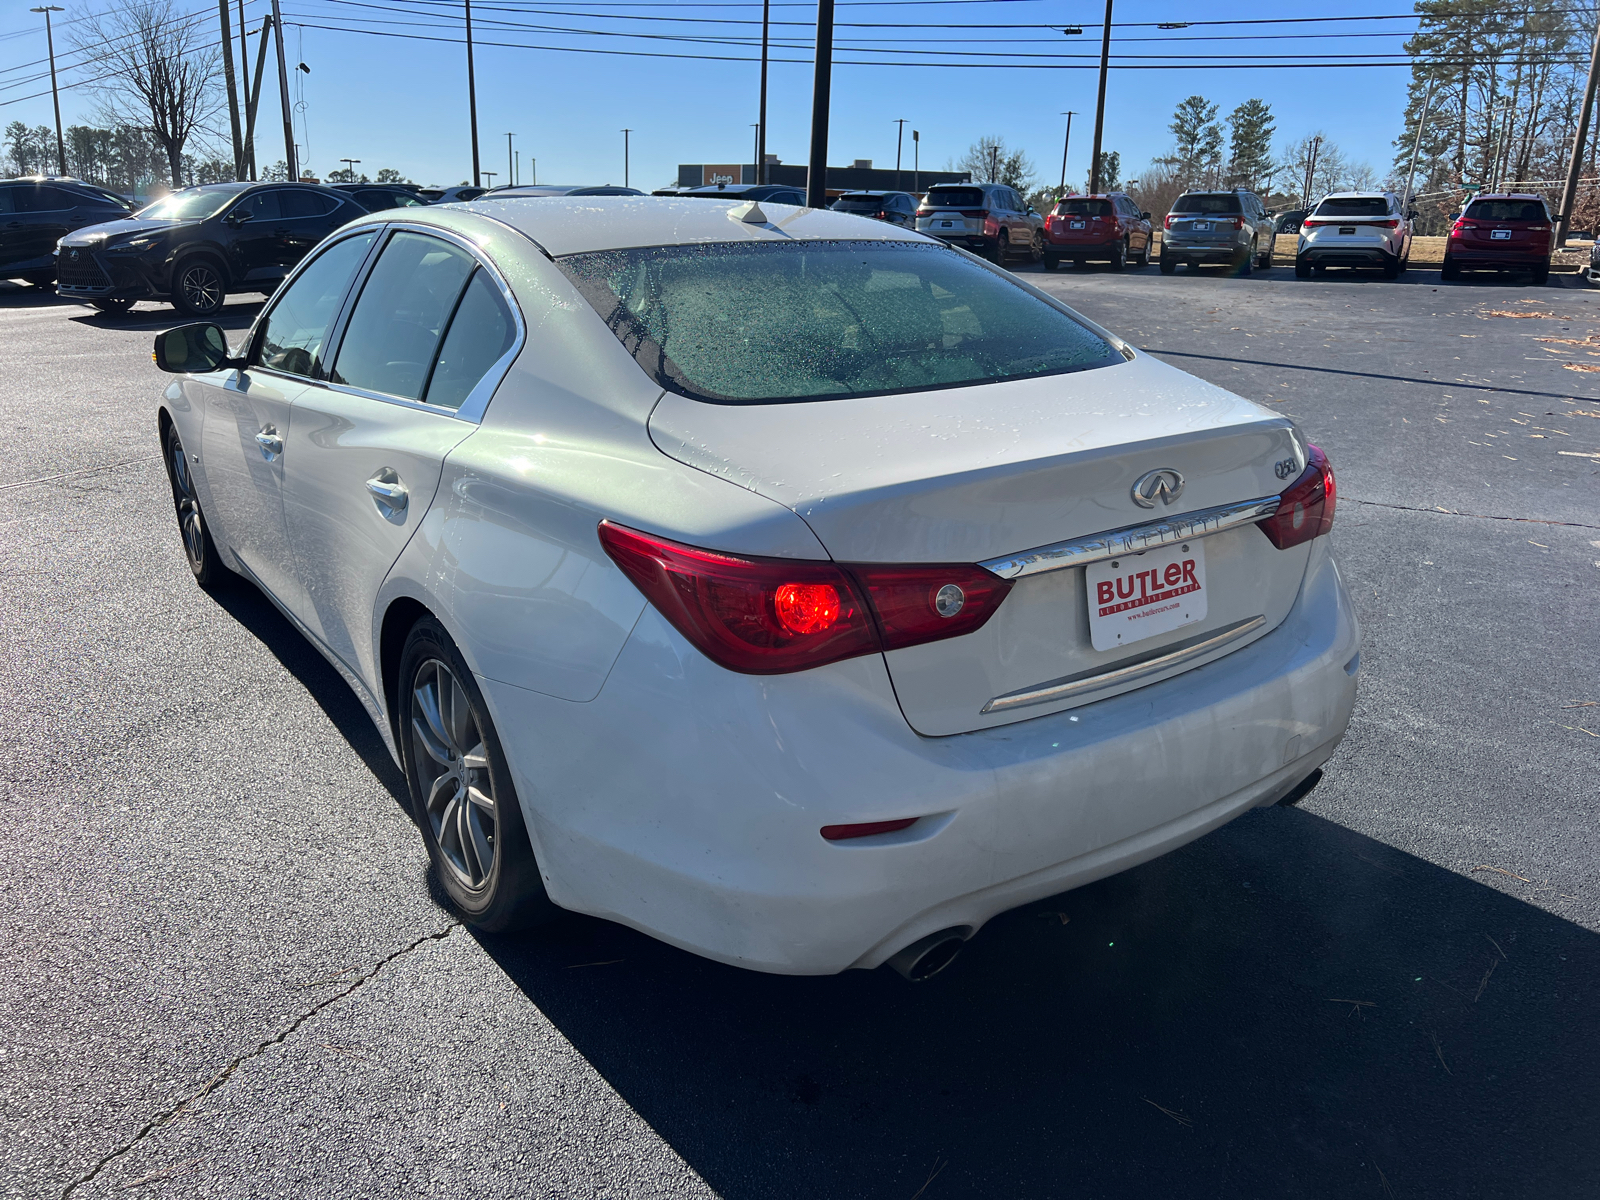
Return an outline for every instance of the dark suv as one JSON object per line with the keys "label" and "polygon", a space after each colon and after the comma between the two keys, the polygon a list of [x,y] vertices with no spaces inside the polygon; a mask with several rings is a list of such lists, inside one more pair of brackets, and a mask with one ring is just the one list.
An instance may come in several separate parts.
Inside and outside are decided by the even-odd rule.
{"label": "dark suv", "polygon": [[1031,261],[1039,262],[1045,253],[1043,220],[1015,190],[1000,183],[934,185],[928,189],[916,213],[915,230],[992,259],[998,264],[1015,253],[1025,254]]}
{"label": "dark suv", "polygon": [[886,192],[850,192],[842,195],[830,205],[833,210],[851,213],[909,228],[914,227],[918,203],[915,197],[906,192],[890,191]]}
{"label": "dark suv", "polygon": [[417,188],[385,184],[355,184],[337,183],[329,186],[354,198],[358,204],[370,212],[396,208],[425,206],[430,202],[421,197]]}
{"label": "dark suv", "polygon": [[1172,274],[1181,262],[1197,267],[1204,263],[1222,263],[1236,268],[1240,274],[1249,274],[1252,267],[1271,268],[1274,240],[1272,217],[1255,194],[1244,189],[1227,192],[1187,192],[1178,198],[1165,218],[1160,260],[1161,273]]}
{"label": "dark suv", "polygon": [[61,240],[57,257],[58,292],[110,312],[123,312],[138,299],[167,299],[179,311],[194,317],[216,314],[230,292],[271,293],[294,266],[330,232],[367,211],[344,193],[317,185],[290,183],[226,183],[192,187],[165,197],[125,219],[79,229]]}
{"label": "dark suv", "polygon": [[100,187],[67,177],[26,177],[0,182],[0,278],[18,278],[37,286],[48,286],[56,277],[55,247],[58,241],[73,230],[126,216],[134,207],[129,201]]}
{"label": "dark suv", "polygon": [[1126,194],[1118,192],[1095,195],[1071,196],[1060,199],[1045,219],[1044,265],[1047,270],[1054,270],[1063,258],[1079,263],[1093,260],[1109,262],[1113,270],[1119,270],[1130,260],[1141,266],[1149,264],[1152,236],[1149,214],[1142,212]]}

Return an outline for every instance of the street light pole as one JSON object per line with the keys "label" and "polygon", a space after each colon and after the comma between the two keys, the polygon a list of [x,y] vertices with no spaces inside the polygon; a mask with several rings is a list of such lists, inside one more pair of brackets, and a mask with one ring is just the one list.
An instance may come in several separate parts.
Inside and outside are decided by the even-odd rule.
{"label": "street light pole", "polygon": [[1092,159],[1089,186],[1090,194],[1098,194],[1100,190],[1103,129],[1113,11],[1113,0],[1106,0],[1095,126],[1093,138]]}
{"label": "street light pole", "polygon": [[338,160],[346,164],[347,182],[353,183],[357,182],[353,168],[354,166],[359,164],[362,160],[351,158],[341,158]]}
{"label": "street light pole", "polygon": [[753,135],[753,154],[754,160],[753,167],[752,182],[760,183],[760,166],[761,158],[760,154],[761,128],[760,123],[751,123],[751,128],[755,131]]}
{"label": "street light pole", "polygon": [[766,165],[767,99],[768,85],[768,58],[770,15],[770,0],[763,0],[762,41],[758,113],[757,158],[756,183],[765,183]]}
{"label": "street light pole", "polygon": [[508,170],[507,175],[509,184],[514,185],[516,181],[515,170],[515,157],[513,145],[513,141],[515,134],[507,131],[506,136],[508,140]]}
{"label": "street light pole", "polygon": [[475,78],[470,0],[464,0],[467,68],[468,78],[470,131],[474,187],[482,186],[481,179],[478,132],[475,92]]}
{"label": "street light pole", "polygon": [[903,127],[907,123],[906,119],[897,119],[897,134],[896,177],[895,186],[897,191],[901,189],[901,173],[903,138]]}
{"label": "street light pole", "polygon": [[913,134],[914,160],[914,178],[913,191],[920,196],[920,132],[914,129]]}
{"label": "street light pole", "polygon": [[1076,113],[1070,110],[1061,114],[1067,117],[1066,128],[1059,194],[1065,195],[1066,186],[1068,155],[1070,147],[1070,133],[1072,118]]}
{"label": "street light pole", "polygon": [[53,48],[53,36],[50,13],[65,11],[61,6],[34,7],[30,11],[44,14],[47,33],[47,49],[49,58],[57,144],[59,173],[65,177],[67,171],[59,103],[56,69]]}
{"label": "street light pole", "polygon": [[807,206],[814,208],[827,208],[826,192],[829,104],[830,95],[834,14],[834,0],[818,0],[815,47],[813,102],[806,199]]}
{"label": "street light pole", "polygon": [[630,187],[630,144],[631,128],[625,128],[620,131],[624,133],[624,187]]}

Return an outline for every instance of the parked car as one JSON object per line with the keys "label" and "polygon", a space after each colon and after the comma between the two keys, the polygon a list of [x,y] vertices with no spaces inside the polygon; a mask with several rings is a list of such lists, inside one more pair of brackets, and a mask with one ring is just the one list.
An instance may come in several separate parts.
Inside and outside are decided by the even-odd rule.
{"label": "parked car", "polygon": [[914,229],[918,199],[907,192],[890,191],[886,192],[852,192],[841,195],[830,207],[837,211],[846,212]]}
{"label": "parked car", "polygon": [[359,184],[336,183],[331,186],[335,189],[346,193],[369,212],[395,208],[424,206],[430,202],[420,195],[419,189],[397,185]]}
{"label": "parked car", "polygon": [[1260,199],[1251,191],[1240,189],[1227,192],[1188,192],[1178,198],[1165,218],[1159,268],[1163,274],[1172,274],[1182,262],[1197,268],[1202,264],[1219,263],[1236,268],[1240,274],[1249,274],[1254,266],[1265,270],[1272,266],[1273,242],[1272,221]]}
{"label": "parked car", "polygon": [[1556,237],[1556,220],[1542,197],[1534,194],[1508,193],[1476,197],[1456,218],[1447,240],[1441,273],[1443,280],[1457,280],[1463,270],[1530,271],[1535,287],[1546,285]]}
{"label": "parked car", "polygon": [[467,202],[476,199],[485,193],[488,189],[480,186],[459,185],[445,188],[420,188],[418,194],[431,204]]}
{"label": "parked car", "polygon": [[126,217],[133,209],[132,203],[108,190],[70,177],[34,176],[0,181],[0,278],[16,278],[43,288],[56,281],[55,245],[63,237],[76,229]]}
{"label": "parked car", "polygon": [[1045,251],[1044,220],[1013,188],[997,183],[931,185],[916,213],[916,230],[1001,263],[1016,253],[1036,262],[1042,260]]}
{"label": "parked car", "polygon": [[1059,200],[1044,221],[1044,265],[1047,270],[1055,270],[1061,261],[1069,260],[1080,264],[1089,261],[1105,261],[1119,271],[1129,260],[1140,266],[1149,265],[1153,232],[1148,213],[1142,212],[1126,193],[1114,192],[1104,194],[1066,197]]}
{"label": "parked car", "polygon": [[634,206],[626,223],[579,200],[527,199],[362,216],[333,236],[289,278],[234,349],[216,324],[187,324],[155,339],[157,365],[184,374],[161,393],[157,423],[188,566],[212,589],[238,572],[272,595],[353,687],[402,769],[419,829],[448,899],[475,926],[509,930],[565,908],[605,916],[726,964],[814,975],[889,962],[913,978],[933,973],[994,914],[1149,860],[1253,808],[1304,793],[1345,732],[1355,695],[1360,634],[1329,549],[1336,488],[1326,457],[1287,419],[1140,352],[1009,273],[905,230],[822,209],[787,212],[781,230],[691,198]]}
{"label": "parked car", "polygon": [[123,313],[138,299],[161,299],[189,316],[208,316],[220,311],[229,293],[248,292],[271,294],[286,275],[313,247],[340,225],[366,211],[345,193],[318,185],[294,183],[222,183],[179,190],[124,219],[86,227],[62,238],[57,249],[58,292],[112,313]]}
{"label": "parked car", "polygon": [[1273,216],[1272,230],[1275,235],[1295,234],[1299,232],[1302,221],[1309,211],[1308,209],[1296,209],[1274,214],[1269,209],[1269,215]]}
{"label": "parked car", "polygon": [[806,206],[806,190],[789,185],[771,184],[719,184],[688,189],[670,193],[675,196],[779,203]]}
{"label": "parked car", "polygon": [[1386,278],[1395,278],[1408,267],[1411,248],[1414,212],[1408,213],[1399,197],[1393,192],[1352,192],[1327,195],[1301,223],[1295,263],[1296,278],[1307,278],[1331,265],[1364,268],[1380,267]]}
{"label": "parked car", "polygon": [[481,197],[496,200],[510,198],[608,196],[641,196],[645,194],[641,190],[614,185],[508,185],[491,189]]}

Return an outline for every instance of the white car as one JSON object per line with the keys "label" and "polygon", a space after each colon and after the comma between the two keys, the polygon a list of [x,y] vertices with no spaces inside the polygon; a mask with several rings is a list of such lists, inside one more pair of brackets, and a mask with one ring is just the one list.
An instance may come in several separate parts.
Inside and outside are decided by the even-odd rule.
{"label": "white car", "polygon": [[1395,278],[1408,268],[1412,242],[1414,212],[1407,212],[1400,198],[1392,192],[1347,192],[1327,195],[1301,222],[1296,254],[1295,275],[1303,279],[1330,266],[1380,268],[1386,278]]}
{"label": "white car", "polygon": [[1013,275],[914,232],[838,212],[688,198],[508,199],[367,215],[344,227],[299,265],[233,354],[216,325],[186,325],[156,339],[157,363],[178,373],[158,410],[184,549],[202,586],[240,573],[267,593],[350,682],[407,775],[419,826],[443,885],[466,919],[491,930],[527,924],[559,908],[600,915],[727,964],[799,975],[892,963],[910,977],[931,975],[992,915],[1143,862],[1308,786],[1345,732],[1357,684],[1359,627],[1328,548],[1336,491],[1327,459],[1285,418],[1146,356]]}

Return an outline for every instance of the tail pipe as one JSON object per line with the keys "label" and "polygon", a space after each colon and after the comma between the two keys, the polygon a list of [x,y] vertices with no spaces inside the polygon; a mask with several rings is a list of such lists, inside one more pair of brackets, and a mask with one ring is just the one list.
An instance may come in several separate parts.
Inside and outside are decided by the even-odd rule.
{"label": "tail pipe", "polygon": [[913,982],[925,981],[949,966],[974,931],[971,926],[957,926],[936,932],[919,939],[900,951],[888,960],[888,964],[903,977]]}

